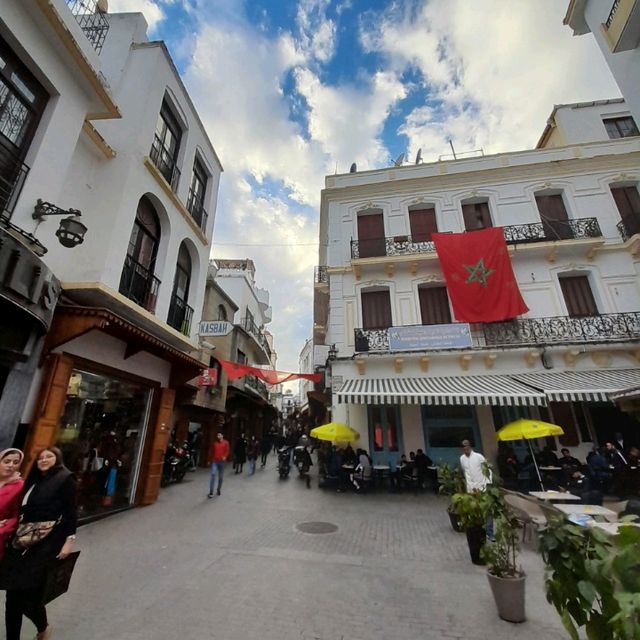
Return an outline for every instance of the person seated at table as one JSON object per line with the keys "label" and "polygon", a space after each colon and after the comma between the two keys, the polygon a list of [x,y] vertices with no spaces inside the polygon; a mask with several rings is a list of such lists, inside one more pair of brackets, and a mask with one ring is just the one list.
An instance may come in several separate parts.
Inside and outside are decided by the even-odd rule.
{"label": "person seated at table", "polygon": [[561,448],[561,457],[558,462],[559,466],[563,469],[563,475],[565,481],[569,479],[575,471],[579,471],[583,466],[578,459],[572,456],[568,448]]}
{"label": "person seated at table", "polygon": [[588,471],[592,486],[606,494],[608,490],[611,474],[607,460],[601,451],[601,449],[594,445],[586,458]]}
{"label": "person seated at table", "polygon": [[414,464],[417,471],[418,480],[420,488],[424,488],[426,481],[428,473],[428,467],[433,465],[432,460],[426,455],[422,449],[417,449],[414,460]]}
{"label": "person seated at table", "polygon": [[371,479],[372,471],[372,467],[370,459],[366,451],[360,448],[356,451],[358,462],[354,470],[350,475],[351,482],[357,491],[361,490],[363,483]]}
{"label": "person seated at table", "polygon": [[342,464],[346,466],[351,465],[355,466],[357,463],[357,456],[349,442],[342,452]]}
{"label": "person seated at table", "polygon": [[520,464],[515,453],[512,448],[506,446],[502,441],[499,445],[499,450],[497,460],[498,471],[506,489],[517,490],[518,486],[518,474],[520,470]]}
{"label": "person seated at table", "polygon": [[640,468],[640,450],[636,447],[631,447],[628,454],[627,458],[628,466],[631,468]]}
{"label": "person seated at table", "polygon": [[543,466],[552,467],[558,466],[558,460],[557,456],[553,450],[550,445],[546,445],[543,449],[536,457],[539,466]]}
{"label": "person seated at table", "polygon": [[588,476],[578,470],[573,472],[563,488],[572,494],[578,496],[583,504],[601,505],[603,497],[602,493],[596,489],[592,489]]}

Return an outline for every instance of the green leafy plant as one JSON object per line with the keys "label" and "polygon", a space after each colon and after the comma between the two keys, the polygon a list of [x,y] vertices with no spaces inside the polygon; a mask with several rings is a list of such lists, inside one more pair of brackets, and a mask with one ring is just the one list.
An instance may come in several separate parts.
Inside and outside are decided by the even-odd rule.
{"label": "green leafy plant", "polygon": [[484,527],[487,521],[491,506],[491,499],[486,491],[481,491],[475,490],[471,492],[457,493],[452,496],[452,509],[458,516],[461,528],[465,531],[473,528]]}
{"label": "green leafy plant", "polygon": [[498,515],[494,517],[494,531],[495,539],[487,541],[481,552],[482,559],[487,563],[488,571],[493,575],[500,578],[509,578],[520,577],[524,575],[517,562],[517,555],[519,551],[519,523],[504,501],[500,497],[500,505],[493,506],[493,510],[499,509]]}
{"label": "green leafy plant", "polygon": [[583,627],[589,640],[637,640],[640,636],[640,527],[621,527],[617,536],[611,536],[596,528],[584,528],[558,518],[552,520],[546,528],[540,532],[540,550],[546,566],[545,584],[547,599],[557,610],[565,627],[573,640],[579,640],[578,630]]}
{"label": "green leafy plant", "polygon": [[[437,466],[437,475],[439,486],[439,493],[443,495],[452,496],[455,494],[466,492],[464,477],[460,467],[453,467],[446,463],[442,463]],[[448,511],[453,511],[453,506],[451,502],[448,507]]]}

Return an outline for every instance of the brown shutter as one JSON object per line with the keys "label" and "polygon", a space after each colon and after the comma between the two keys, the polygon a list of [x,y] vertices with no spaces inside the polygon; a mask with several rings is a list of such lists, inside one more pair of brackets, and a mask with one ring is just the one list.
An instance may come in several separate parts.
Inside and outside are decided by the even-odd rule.
{"label": "brown shutter", "polygon": [[170,388],[161,388],[156,418],[152,428],[150,453],[141,472],[141,480],[143,486],[140,504],[147,505],[154,503],[157,499],[159,492],[165,452],[171,430],[170,424],[173,411],[175,396],[175,390]]}
{"label": "brown shutter", "polygon": [[595,316],[599,314],[587,276],[573,276],[560,278],[560,283],[567,308],[569,317],[576,317]]}
{"label": "brown shutter", "polygon": [[564,435],[559,437],[559,441],[562,446],[571,447],[576,446],[580,444],[575,418],[572,409],[572,404],[569,402],[551,402],[550,406],[553,417],[553,422],[562,427],[564,431]]}
{"label": "brown shutter", "polygon": [[431,208],[415,210],[409,211],[411,238],[412,242],[427,242],[431,241],[431,234],[437,231],[437,226],[435,209]]}
{"label": "brown shutter", "polygon": [[362,303],[363,325],[363,329],[384,329],[392,326],[392,320],[390,296],[388,289],[383,291],[362,292],[361,297]]}
{"label": "brown shutter", "polygon": [[23,475],[27,474],[34,460],[36,453],[41,449],[55,444],[59,422],[66,404],[68,386],[73,367],[73,359],[65,354],[49,354],[48,360],[38,399],[38,406],[34,420],[29,431],[25,448],[25,462],[23,466]]}
{"label": "brown shutter", "polygon": [[484,228],[492,228],[492,223],[488,203],[486,202],[478,202],[480,203],[464,204],[462,205],[463,217],[466,231],[473,231]]}
{"label": "brown shutter", "polygon": [[446,287],[419,287],[419,296],[422,324],[427,325],[451,323],[451,319],[449,303]]}
{"label": "brown shutter", "polygon": [[383,213],[373,214],[359,215],[357,219],[358,227],[358,234],[359,254],[360,258],[380,256],[386,255],[386,251]]}
{"label": "brown shutter", "polygon": [[640,233],[640,194],[636,187],[619,187],[610,189],[615,201],[626,230],[629,236]]}
{"label": "brown shutter", "polygon": [[536,196],[536,200],[546,240],[573,239],[573,231],[569,225],[567,212],[561,195],[557,194],[554,195]]}

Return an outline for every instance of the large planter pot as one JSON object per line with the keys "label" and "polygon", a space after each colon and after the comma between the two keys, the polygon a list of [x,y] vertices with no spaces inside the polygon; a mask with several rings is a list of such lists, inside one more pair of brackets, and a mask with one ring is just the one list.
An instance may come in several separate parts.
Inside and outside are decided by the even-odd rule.
{"label": "large planter pot", "polygon": [[480,552],[486,540],[486,533],[484,527],[472,527],[466,530],[466,535],[472,562],[477,565],[485,565],[484,561],[480,558]]}
{"label": "large planter pot", "polygon": [[502,578],[495,576],[488,572],[487,575],[500,618],[507,621],[517,623],[525,621],[525,576],[508,578]]}
{"label": "large planter pot", "polygon": [[461,528],[458,515],[454,512],[452,511],[448,511],[448,515],[450,520],[451,525],[454,531],[458,532],[462,532],[462,528]]}

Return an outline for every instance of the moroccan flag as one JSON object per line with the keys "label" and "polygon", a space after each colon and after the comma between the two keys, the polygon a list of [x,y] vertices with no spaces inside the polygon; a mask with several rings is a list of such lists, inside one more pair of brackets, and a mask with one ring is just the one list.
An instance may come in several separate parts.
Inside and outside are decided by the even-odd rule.
{"label": "moroccan flag", "polygon": [[433,233],[432,237],[444,276],[456,319],[463,322],[491,322],[511,319],[528,311],[515,279],[502,228],[489,228],[481,230],[455,234]]}
{"label": "moroccan flag", "polygon": [[222,368],[227,374],[229,381],[235,380],[245,376],[254,376],[268,384],[273,385],[297,379],[306,379],[315,382],[320,382],[322,378],[322,374],[308,374],[284,372],[241,364],[221,359],[218,360]]}

